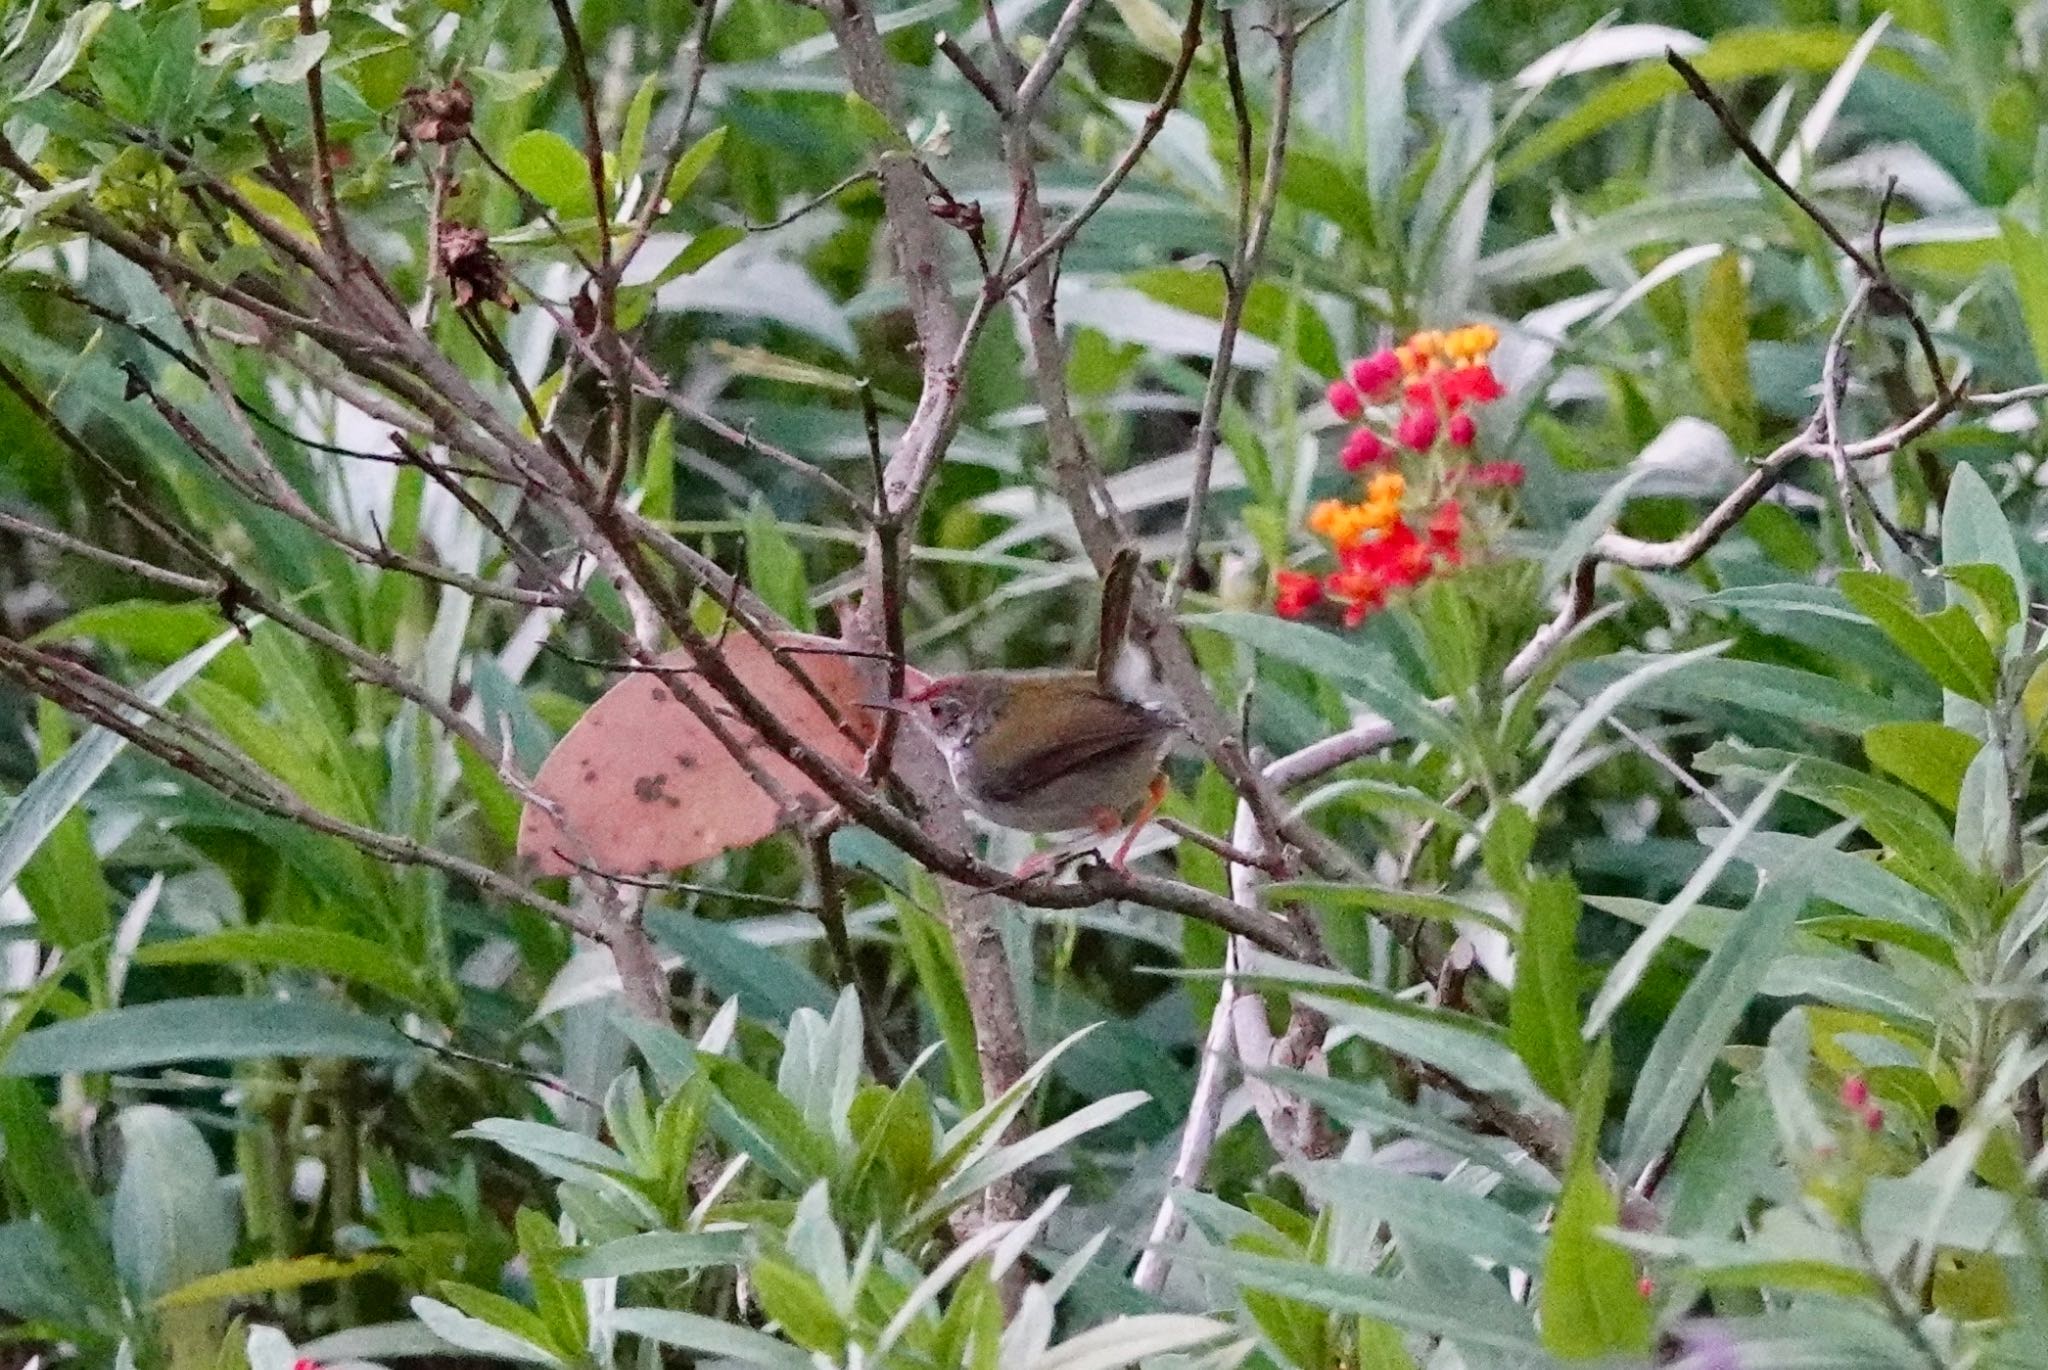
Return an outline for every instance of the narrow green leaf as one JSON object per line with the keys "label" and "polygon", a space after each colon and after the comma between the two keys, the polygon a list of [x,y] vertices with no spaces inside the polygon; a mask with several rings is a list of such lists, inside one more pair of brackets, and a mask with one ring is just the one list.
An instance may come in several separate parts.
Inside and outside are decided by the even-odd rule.
{"label": "narrow green leaf", "polygon": [[515,180],[536,199],[562,217],[585,217],[595,213],[588,164],[584,155],[564,137],[548,129],[530,129],[519,136],[504,153],[504,164]]}
{"label": "narrow green leaf", "polygon": [[1539,1301],[1544,1349],[1568,1359],[1590,1359],[1612,1355],[1641,1355],[1649,1350],[1653,1328],[1648,1300],[1639,1292],[1633,1258],[1602,1233],[1620,1222],[1619,1202],[1600,1175],[1597,1157],[1598,1122],[1608,1086],[1607,1053],[1604,1049],[1586,1078],[1572,1166],[1564,1185],[1552,1227],[1549,1257],[1544,1267]]}
{"label": "narrow green leaf", "polygon": [[1992,649],[1968,611],[1958,603],[1929,616],[1918,613],[1907,587],[1894,578],[1866,572],[1844,572],[1838,582],[1845,596],[1944,688],[1981,703],[1989,702],[1995,687],[1997,664]]}
{"label": "narrow green leaf", "polygon": [[728,128],[722,125],[707,133],[688,148],[678,161],[665,189],[665,196],[672,209],[682,201],[695,183],[717,156],[728,134]]}
{"label": "narrow green leaf", "polygon": [[1755,435],[1757,404],[1749,373],[1748,296],[1740,259],[1732,248],[1723,251],[1706,273],[1692,319],[1692,364],[1711,415],[1739,446],[1746,445]]}
{"label": "narrow green leaf", "polygon": [[1863,737],[1864,752],[1872,764],[1902,780],[1950,811],[1955,810],[1964,774],[1983,745],[1982,740],[1931,720],[1882,724],[1869,729]]}
{"label": "narrow green leaf", "polygon": [[371,1254],[347,1258],[324,1255],[314,1255],[254,1262],[198,1278],[169,1291],[157,1299],[154,1307],[162,1309],[203,1305],[225,1299],[247,1299],[324,1282],[346,1279],[378,1270],[390,1262],[389,1254]]}
{"label": "narrow green leaf", "polygon": [[646,925],[658,943],[684,955],[691,969],[721,997],[737,996],[746,1015],[769,1023],[784,1022],[800,1007],[830,1014],[836,997],[811,970],[773,948],[758,946],[733,931],[729,925],[698,918],[668,908],[648,913]]}
{"label": "narrow green leaf", "polygon": [[2038,376],[2048,380],[2048,243],[2010,214],[2002,214],[1999,220],[2007,264],[2012,273],[2021,311],[2036,362]]}
{"label": "narrow green leaf", "polygon": [[1618,1174],[1637,1176],[1679,1133],[1704,1087],[1714,1061],[1784,945],[1794,921],[1811,893],[1811,864],[1799,864],[1773,874],[1690,983],[1662,1027],[1637,1077],[1624,1120]]}
{"label": "narrow green leaf", "polygon": [[607,1323],[616,1331],[638,1335],[667,1346],[732,1360],[740,1365],[777,1370],[811,1370],[813,1363],[808,1353],[768,1335],[733,1322],[680,1311],[651,1308],[619,1308],[608,1314]]}
{"label": "narrow green leaf", "polygon": [[313,971],[380,990],[402,1001],[433,1013],[439,1006],[414,966],[393,950],[353,934],[324,928],[274,923],[237,928],[152,944],[139,949],[133,960],[140,965],[245,965]]}
{"label": "narrow green leaf", "polygon": [[570,1256],[559,1267],[563,1275],[580,1281],[671,1271],[692,1271],[712,1265],[735,1265],[744,1253],[744,1234],[737,1231],[694,1232],[690,1233],[666,1231],[642,1233],[619,1238]]}
{"label": "narrow green leaf", "polygon": [[1657,915],[1616,962],[1589,1009],[1584,1030],[1589,1039],[1602,1031],[1613,1013],[1642,978],[1657,950],[1664,944],[1733,857],[1747,835],[1758,827],[1791,777],[1790,767],[1779,773],[1745,809],[1735,826],[1728,830],[1676,896],[1659,911]]}
{"label": "narrow green leaf", "polygon": [[1539,1083],[1556,1099],[1572,1099],[1577,1093],[1584,1055],[1579,1013],[1579,958],[1575,945],[1581,905],[1576,887],[1568,877],[1554,876],[1537,880],[1530,888],[1518,941],[1515,974],[1510,994],[1508,1039]]}
{"label": "narrow green leaf", "polygon": [[413,1053],[417,1048],[385,1023],[318,999],[271,1000],[226,997],[171,1000],[109,1010],[84,1018],[48,1025],[25,1034],[0,1069],[0,1074],[18,1076],[130,1070],[191,1061],[247,1059],[268,1056],[393,1059]]}
{"label": "narrow green leaf", "polygon": [[[111,764],[126,743],[119,734],[97,726],[82,736],[57,763],[41,773],[18,797],[0,825],[0,890],[14,883],[31,856]],[[232,629],[215,637],[152,678],[140,690],[141,697],[152,705],[163,705],[226,647],[238,640]]]}

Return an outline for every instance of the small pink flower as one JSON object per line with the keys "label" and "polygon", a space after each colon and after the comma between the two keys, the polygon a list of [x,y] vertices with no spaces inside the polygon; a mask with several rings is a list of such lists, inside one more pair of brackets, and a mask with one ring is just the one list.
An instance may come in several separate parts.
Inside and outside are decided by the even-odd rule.
{"label": "small pink flower", "polygon": [[1852,1110],[1861,1111],[1866,1107],[1869,1101],[1869,1091],[1867,1082],[1861,1075],[1849,1075],[1843,1081],[1840,1088],[1840,1098],[1844,1106]]}
{"label": "small pink flower", "polygon": [[1435,408],[1414,407],[1407,410],[1403,415],[1396,429],[1396,439],[1403,446],[1418,452],[1425,450],[1433,444],[1438,432],[1440,420]]}
{"label": "small pink flower", "polygon": [[1357,471],[1382,459],[1386,454],[1386,444],[1377,432],[1370,428],[1361,427],[1351,434],[1344,445],[1341,455],[1341,463],[1347,471]]}
{"label": "small pink flower", "polygon": [[1363,405],[1359,392],[1348,382],[1342,379],[1331,382],[1327,391],[1327,399],[1333,411],[1341,418],[1347,421],[1355,421],[1362,415]]}
{"label": "small pink flower", "polygon": [[1476,426],[1472,418],[1467,414],[1461,412],[1452,415],[1447,424],[1446,433],[1449,441],[1454,447],[1465,448],[1471,446],[1476,436]]}
{"label": "small pink flower", "polygon": [[1401,363],[1391,348],[1383,348],[1369,356],[1353,361],[1350,370],[1351,382],[1361,394],[1376,401],[1383,400],[1391,394],[1392,387],[1401,375]]}

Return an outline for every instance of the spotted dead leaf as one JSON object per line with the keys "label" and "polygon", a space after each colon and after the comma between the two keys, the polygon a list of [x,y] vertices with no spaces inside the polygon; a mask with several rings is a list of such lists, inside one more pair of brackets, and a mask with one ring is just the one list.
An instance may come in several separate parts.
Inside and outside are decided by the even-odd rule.
{"label": "spotted dead leaf", "polygon": [[[781,821],[776,805],[695,715],[658,676],[636,672],[604,694],[563,738],[539,770],[535,787],[557,805],[563,823],[532,804],[522,814],[518,850],[540,874],[568,874],[584,868],[638,876],[685,867],[769,836]],[[841,764],[858,768],[862,749],[833,723],[806,690],[754,638],[735,632],[724,645],[725,659],[742,681],[796,733]],[[844,656],[802,651],[791,658],[833,703],[862,741],[870,738],[878,716],[863,703],[882,694],[874,662]],[[786,788],[792,799],[821,806],[828,802],[794,765],[780,757],[710,689],[691,674],[682,677],[700,697],[715,702],[731,734],[750,747],[765,772]],[[784,645],[831,648],[837,643],[789,634]],[[688,656],[679,650],[663,658],[663,664],[688,669]]]}

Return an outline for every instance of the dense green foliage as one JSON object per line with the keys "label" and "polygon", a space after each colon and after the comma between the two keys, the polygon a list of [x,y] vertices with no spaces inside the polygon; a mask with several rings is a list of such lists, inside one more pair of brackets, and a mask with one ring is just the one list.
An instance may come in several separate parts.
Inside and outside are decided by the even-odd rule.
{"label": "dense green foliage", "polygon": [[[2048,77],[2039,9],[1999,0],[1636,5],[1343,1],[1306,20],[1272,222],[1218,417],[1217,471],[1182,620],[1212,690],[1263,757],[1285,757],[1381,714],[1393,736],[1289,795],[1369,879],[1291,869],[1257,896],[1313,931],[1326,965],[1247,953],[1236,1045],[1309,1026],[1310,1051],[1236,1083],[1158,1293],[1132,1283],[1192,1108],[1228,940],[1218,928],[1133,902],[999,911],[1031,1071],[988,1090],[944,885],[867,827],[840,827],[825,861],[787,834],[700,863],[647,897],[646,929],[670,964],[671,1024],[625,1011],[609,954],[485,877],[518,873],[519,795],[484,743],[532,771],[602,689],[640,604],[512,482],[430,472],[390,436],[607,459],[613,399],[581,340],[596,309],[717,429],[640,394],[619,448],[622,498],[805,630],[843,628],[865,575],[860,522],[762,442],[871,490],[868,394],[886,444],[905,433],[923,381],[875,168],[921,159],[963,308],[982,285],[962,225],[978,213],[1001,252],[1016,190],[991,110],[940,48],[945,33],[1000,74],[976,4],[930,0],[880,16],[909,126],[853,95],[824,14],[792,0],[573,5],[604,151],[593,189],[573,54],[548,0],[405,0],[304,10],[263,0],[0,1],[0,776],[0,1342],[24,1354],[157,1370],[469,1355],[558,1366],[1219,1367],[2048,1365],[2046,808],[2039,397],[1982,398],[2048,379]],[[1247,194],[1217,14],[1157,143],[1064,254],[1057,303],[1078,427],[1155,567],[1173,563]],[[1349,629],[1273,613],[1274,574],[1322,551],[1303,529],[1316,501],[1351,491],[1323,388],[1351,357],[1476,318],[1501,330],[1477,453],[1528,469],[1513,515],[1452,570]],[[1096,582],[1055,479],[1024,312],[999,305],[958,377],[959,425],[913,529],[904,597],[911,660],[928,670],[1068,663],[1086,648]],[[1058,221],[1108,175],[1170,77],[1187,0],[1095,4],[1034,128],[1040,193]],[[429,385],[347,319],[295,315],[328,223],[316,141],[350,237],[449,369]],[[1685,50],[1763,150],[1866,253],[1885,213],[1879,283],[1746,162],[1661,54]],[[1228,13],[1263,158],[1287,0],[1248,0]],[[1167,814],[1226,837],[1237,799],[1218,767],[1180,758]],[[76,703],[105,680],[164,707],[133,746]],[[1228,897],[1224,859],[1176,838],[1138,863]],[[653,229],[611,307],[582,292],[583,264]],[[649,579],[711,631],[730,608],[663,565]],[[1060,6],[1000,7],[1027,59],[1042,51]],[[1612,529],[1645,545],[1707,528],[1704,556],[1634,563]],[[502,435],[436,404],[467,386],[495,408]],[[493,591],[546,589],[532,563],[578,587],[574,609]],[[1722,502],[1761,469],[1783,479],[1755,507]],[[260,452],[278,485],[197,452]],[[542,897],[603,911],[588,889],[550,878]],[[842,903],[852,954],[834,955],[821,914]],[[1554,621],[1569,640],[1512,663]]]}

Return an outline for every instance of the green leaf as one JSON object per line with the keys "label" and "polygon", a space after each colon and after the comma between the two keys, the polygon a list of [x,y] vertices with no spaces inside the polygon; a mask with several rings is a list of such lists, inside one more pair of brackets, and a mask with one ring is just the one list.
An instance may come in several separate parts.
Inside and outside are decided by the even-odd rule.
{"label": "green leaf", "polygon": [[1724,250],[1707,272],[1692,319],[1692,361],[1710,414],[1739,446],[1747,445],[1755,435],[1757,404],[1749,373],[1749,303],[1741,262],[1734,249]]}
{"label": "green leaf", "polygon": [[[1293,346],[1303,366],[1320,376],[1335,376],[1341,367],[1335,341],[1322,317],[1312,308],[1292,308],[1293,293],[1286,287],[1269,280],[1258,280],[1247,296],[1242,315],[1243,331],[1279,346]],[[1126,279],[1139,292],[1170,306],[1210,320],[1221,320],[1225,308],[1227,291],[1223,276],[1212,267],[1187,268],[1161,267],[1135,273]]]}
{"label": "green leaf", "polygon": [[[495,1359],[505,1359],[559,1368],[564,1363],[537,1341],[506,1328],[496,1320],[473,1315],[449,1303],[417,1295],[409,1302],[413,1312],[438,1338],[462,1349]],[[441,1291],[466,1304],[492,1303],[494,1312],[507,1311],[525,1315],[522,1321],[537,1324],[530,1312],[497,1295],[482,1290],[443,1283]],[[535,1335],[544,1337],[544,1330],[534,1326]]]}
{"label": "green leaf", "polygon": [[717,156],[728,134],[726,126],[719,126],[706,134],[689,147],[678,160],[665,189],[665,195],[671,210],[685,198],[692,187]]}
{"label": "green leaf", "polygon": [[1529,886],[1529,866],[1535,841],[1535,822],[1527,810],[1511,802],[1503,802],[1493,811],[1482,840],[1481,852],[1483,866],[1496,889],[1511,897],[1522,897]]}
{"label": "green leaf", "polygon": [[1531,1223],[1490,1199],[1436,1179],[1399,1173],[1383,1166],[1336,1160],[1304,1164],[1300,1175],[1307,1190],[1327,1204],[1343,1205],[1355,1212],[1395,1226],[1429,1234],[1431,1240],[1452,1247],[1471,1258],[1532,1272],[1542,1267],[1544,1243]]}
{"label": "green leaf", "polygon": [[[83,805],[74,805],[55,825],[19,875],[19,891],[31,907],[41,937],[55,947],[66,951],[97,947],[112,929],[113,894],[96,853]],[[72,741],[67,718],[57,706],[43,699],[36,704],[38,760],[45,773],[59,765]]]}
{"label": "green leaf", "polygon": [[1182,1247],[1174,1253],[1175,1264],[1215,1270],[1233,1284],[1269,1291],[1335,1312],[1365,1315],[1410,1331],[1446,1339],[1454,1344],[1493,1348],[1525,1357],[1541,1353],[1534,1329],[1524,1319],[1503,1317],[1494,1306],[1466,1307],[1441,1299],[1412,1283],[1288,1258],[1262,1256],[1236,1250]]}
{"label": "green leaf", "polygon": [[984,1103],[975,1028],[956,951],[942,923],[920,905],[892,890],[889,896],[896,913],[897,926],[911,962],[922,1004],[935,1020],[946,1049],[955,1105],[966,1113],[979,1109]]}
{"label": "green leaf", "polygon": [[802,1188],[834,1171],[834,1153],[830,1140],[809,1129],[799,1109],[759,1075],[738,1062],[723,1057],[699,1055],[698,1062],[730,1108],[716,1119],[721,1129],[735,1131],[737,1143],[765,1169],[793,1188]]}
{"label": "green leaf", "polygon": [[757,497],[750,505],[746,522],[746,566],[751,586],[769,606],[800,631],[815,632],[816,620],[810,604],[810,591],[802,554],[765,500]]}
{"label": "green leaf", "polygon": [[1336,994],[1311,993],[1305,996],[1338,1023],[1388,1050],[1432,1065],[1484,1092],[1505,1093],[1534,1102],[1547,1097],[1499,1029],[1472,1016],[1413,1004],[1364,987],[1325,986]]}
{"label": "green leaf", "polygon": [[414,1053],[415,1046],[385,1023],[318,999],[271,1000],[224,997],[181,999],[124,1007],[37,1029],[24,1036],[0,1068],[0,1075],[19,1076],[131,1070],[191,1061],[249,1059],[268,1056],[394,1059]]}
{"label": "green leaf", "polygon": [[382,1253],[343,1258],[326,1254],[260,1261],[207,1275],[180,1286],[157,1298],[154,1306],[159,1309],[196,1306],[227,1299],[244,1300],[324,1282],[351,1278],[383,1268],[393,1258]]}
{"label": "green leaf", "polygon": [[[1945,572],[1953,579],[1948,596],[1950,605],[1958,604],[1957,584],[1973,589],[1969,576],[1975,575],[1981,583],[1983,575],[1970,569],[1985,565],[2002,571],[2011,584],[2011,599],[1994,590],[2003,617],[2016,624],[2021,617],[2018,606],[2030,601],[2031,590],[2012,527],[1998,500],[1975,467],[1963,464],[1954,468],[1942,517],[1942,559]],[[2008,656],[2023,643],[2023,635],[2008,634]]]}
{"label": "green leaf", "polygon": [[[0,825],[0,890],[15,883],[30,858],[95,783],[127,743],[117,732],[95,726],[22,791]],[[151,705],[162,705],[238,637],[233,630],[221,633],[152,678],[138,692]]]}
{"label": "green leaf", "polygon": [[324,928],[276,923],[236,928],[143,946],[133,957],[138,965],[248,965],[313,971],[374,988],[430,1013],[439,1011],[438,1001],[413,965],[392,949],[349,933]]}
{"label": "green leaf", "polygon": [[1534,881],[1527,897],[1510,995],[1508,1040],[1529,1068],[1532,1075],[1554,1098],[1565,1100],[1576,1096],[1584,1057],[1578,1006],[1579,959],[1575,942],[1581,906],[1577,889],[1569,877],[1555,876]]}
{"label": "green leaf", "polygon": [[1945,725],[1928,721],[1881,724],[1864,733],[1864,752],[1872,764],[1895,776],[1949,810],[1954,812],[1965,772],[1983,745],[1982,740]]}
{"label": "green leaf", "polygon": [[561,1275],[581,1281],[671,1271],[692,1271],[709,1266],[738,1264],[744,1252],[744,1234],[736,1231],[695,1232],[691,1233],[660,1231],[622,1237],[568,1257],[560,1266]]}
{"label": "green leaf", "polygon": [[729,1360],[739,1365],[777,1370],[810,1370],[814,1363],[808,1353],[768,1335],[736,1323],[685,1312],[651,1308],[622,1308],[612,1311],[606,1319],[611,1329],[644,1337],[660,1344]]}
{"label": "green leaf", "polygon": [[684,955],[692,971],[721,997],[737,996],[746,1015],[767,1022],[785,1022],[799,1007],[830,1013],[836,1000],[832,991],[808,969],[772,948],[758,946],[732,931],[730,926],[700,919],[668,908],[649,912],[645,923],[658,942]]}
{"label": "green leaf", "polygon": [[10,94],[9,104],[19,105],[47,91],[71,73],[95,36],[113,13],[115,7],[107,0],[94,0],[69,16],[33,74],[24,84]]}
{"label": "green leaf", "polygon": [[2006,262],[2013,276],[2015,289],[2040,378],[2048,379],[2048,243],[2010,214],[2002,214],[1999,220]]}
{"label": "green leaf", "polygon": [[151,1301],[191,1281],[226,1270],[232,1259],[237,1236],[227,1195],[221,1186],[212,1151],[197,1127],[184,1115],[159,1105],[138,1105],[123,1109],[117,1120],[123,1155],[122,1171],[112,1201],[111,1222],[115,1262],[126,1286],[138,1300]]}
{"label": "green leaf", "polygon": [[1846,598],[1946,689],[1981,703],[1988,703],[1996,687],[1997,663],[1991,647],[1968,610],[1958,603],[1928,616],[1918,612],[1908,587],[1896,578],[1867,572],[1843,572],[1838,582]]}
{"label": "green leaf", "polygon": [[[1540,127],[1501,161],[1498,176],[1501,183],[1517,179],[1613,124],[1686,92],[1682,78],[1660,58],[1635,64],[1625,73],[1600,85],[1577,106]],[[1800,28],[1761,27],[1732,29],[1719,35],[1690,60],[1709,82],[1726,83],[1757,75],[1803,71],[1827,75],[1839,70],[1857,44],[1857,34],[1830,25]],[[1897,74],[1914,74],[1914,68],[1901,54],[1882,48],[1872,54],[1870,66]]]}
{"label": "green leaf", "polygon": [[1115,10],[1138,47],[1158,60],[1171,63],[1177,60],[1181,44],[1180,37],[1181,27],[1156,0],[1112,0]]}
{"label": "green leaf", "polygon": [[562,217],[587,217],[595,213],[588,163],[584,155],[563,136],[547,129],[530,129],[516,138],[503,156],[507,171],[533,197]]}
{"label": "green leaf", "polygon": [[1217,631],[1254,649],[1329,678],[1339,688],[1359,697],[1406,735],[1454,751],[1461,745],[1459,736],[1448,721],[1408,683],[1389,655],[1307,624],[1249,612],[1227,611],[1183,616],[1185,625]]}
{"label": "green leaf", "polygon": [[644,153],[645,136],[651,119],[654,102],[664,74],[654,70],[643,79],[627,111],[622,129],[617,162],[618,176],[628,182],[637,175]]}
{"label": "green leaf", "polygon": [[1516,1164],[1486,1139],[1474,1135],[1446,1117],[1394,1098],[1382,1084],[1368,1085],[1295,1070],[1271,1069],[1252,1073],[1325,1108],[1331,1116],[1353,1128],[1368,1128],[1376,1134],[1382,1129],[1405,1134],[1499,1174],[1517,1187],[1546,1195],[1554,1195],[1558,1186],[1552,1176],[1532,1162]]}
{"label": "green leaf", "polygon": [[780,1324],[784,1334],[803,1347],[837,1358],[846,1348],[847,1330],[815,1278],[792,1265],[772,1258],[758,1261],[748,1271],[764,1315]]}
{"label": "green leaf", "polygon": [[1680,891],[1656,915],[1613,966],[1588,1011],[1585,1032],[1589,1038],[1601,1032],[1616,1009],[1641,980],[1655,954],[1704,895],[1750,833],[1763,821],[1794,772],[1787,766],[1749,803],[1737,822],[1721,838]]}
{"label": "green leaf", "polygon": [[123,1315],[123,1299],[104,1225],[104,1210],[79,1175],[47,1105],[37,1089],[25,1081],[0,1079],[0,1160],[27,1207],[56,1238],[67,1273],[85,1299],[101,1315],[117,1320]]}
{"label": "green leaf", "polygon": [[1544,1348],[1557,1356],[1578,1360],[1614,1355],[1641,1355],[1649,1350],[1653,1328],[1649,1301],[1639,1292],[1633,1258],[1601,1232],[1620,1224],[1619,1201],[1600,1176],[1597,1151],[1598,1124],[1609,1083],[1609,1054],[1603,1048],[1587,1078],[1579,1110],[1574,1155],[1553,1222],[1549,1256],[1544,1266],[1539,1304]]}
{"label": "green leaf", "polygon": [[1117,1370],[1137,1364],[1167,1364],[1150,1358],[1183,1351],[1234,1332],[1230,1324],[1214,1319],[1181,1314],[1156,1314],[1124,1315],[1074,1335],[1030,1362],[1033,1370]]}
{"label": "green leaf", "polygon": [[1677,1136],[1705,1086],[1711,1067],[1789,936],[1794,920],[1810,896],[1812,864],[1810,860],[1769,876],[1756,897],[1689,983],[1660,1030],[1637,1076],[1624,1121],[1618,1174],[1637,1175]]}
{"label": "green leaf", "polygon": [[[1637,703],[1691,713],[1703,704],[1736,707],[1856,737],[1878,724],[1912,719],[1918,709],[1826,675],[1768,662],[1743,659],[1693,660],[1682,670],[1643,684]],[[1625,651],[1575,668],[1574,678],[1597,682],[1647,663],[1670,659]],[[1709,645],[1724,650],[1727,642]]]}
{"label": "green leaf", "polygon": [[852,90],[847,90],[843,97],[846,113],[854,131],[870,143],[898,151],[909,151],[909,141],[884,112]]}
{"label": "green leaf", "polygon": [[699,232],[670,260],[645,288],[652,291],[680,277],[692,274],[748,237],[747,229],[733,225],[714,225]]}
{"label": "green leaf", "polygon": [[[1960,586],[1976,604],[1980,615],[1989,621],[1985,628],[1986,636],[1999,642],[2024,616],[2017,588],[2010,572],[2001,566],[1988,563],[1966,563],[1943,567],[1943,574],[1953,585]],[[1954,496],[1952,483],[1949,509],[1957,510],[1960,502]],[[1955,595],[1951,594],[1951,602],[1956,602]]]}

